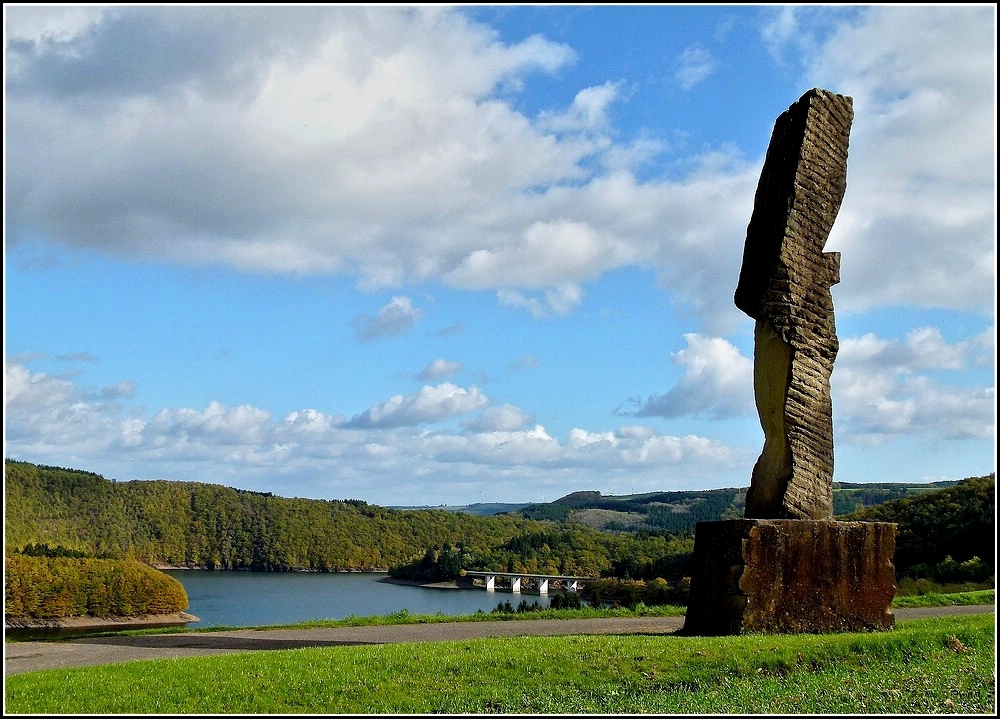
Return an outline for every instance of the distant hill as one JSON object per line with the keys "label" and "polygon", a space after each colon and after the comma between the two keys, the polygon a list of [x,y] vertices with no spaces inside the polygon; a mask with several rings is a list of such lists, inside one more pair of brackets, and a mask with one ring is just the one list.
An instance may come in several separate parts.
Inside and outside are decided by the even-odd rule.
{"label": "distant hill", "polygon": [[469,514],[477,516],[492,516],[500,514],[513,513],[523,508],[530,506],[529,503],[477,503],[469,505],[446,505],[432,506],[428,505],[414,506],[398,506],[394,505],[389,507],[391,509],[407,511],[422,510],[427,510],[431,509],[450,512]]}
{"label": "distant hill", "polygon": [[[576,491],[549,503],[528,505],[512,511],[521,517],[537,520],[574,521],[607,531],[665,530],[673,532],[692,532],[698,522],[743,517],[746,488],[661,492],[627,495],[603,495],[598,491]],[[911,497],[958,484],[958,480],[929,483],[834,483],[834,515],[840,516],[894,500]]]}

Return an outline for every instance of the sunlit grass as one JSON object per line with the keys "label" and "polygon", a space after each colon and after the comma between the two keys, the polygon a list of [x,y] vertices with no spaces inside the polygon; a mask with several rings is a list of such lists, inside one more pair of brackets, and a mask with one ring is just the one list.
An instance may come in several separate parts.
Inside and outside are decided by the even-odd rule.
{"label": "sunlit grass", "polygon": [[909,608],[942,606],[985,605],[995,604],[995,589],[982,590],[950,594],[940,593],[934,593],[922,595],[902,596],[895,597],[892,603],[893,608]]}
{"label": "sunlit grass", "polygon": [[448,642],[317,648],[242,653],[198,658],[132,662],[98,667],[44,671],[7,677],[5,691],[7,713],[124,714],[157,713],[559,713],[992,713],[995,708],[995,631],[993,614],[901,621],[889,632],[704,638],[631,635],[503,638]]}

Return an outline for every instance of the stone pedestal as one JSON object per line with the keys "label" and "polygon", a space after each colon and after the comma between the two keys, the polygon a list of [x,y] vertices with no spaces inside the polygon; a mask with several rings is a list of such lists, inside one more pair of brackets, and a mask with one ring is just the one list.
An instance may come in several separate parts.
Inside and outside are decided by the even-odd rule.
{"label": "stone pedestal", "polygon": [[867,631],[892,629],[895,619],[890,607],[896,588],[893,562],[896,524],[879,522],[842,522],[830,520],[793,520],[743,519],[697,523],[689,603],[683,633],[694,635],[732,635],[746,633],[821,633],[837,631]]}

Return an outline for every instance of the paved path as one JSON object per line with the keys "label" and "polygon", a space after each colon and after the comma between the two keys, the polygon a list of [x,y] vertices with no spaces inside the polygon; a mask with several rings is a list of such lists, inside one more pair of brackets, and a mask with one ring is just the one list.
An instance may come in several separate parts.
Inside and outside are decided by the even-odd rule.
{"label": "paved path", "polygon": [[[310,629],[258,630],[254,629],[138,636],[85,637],[58,641],[5,643],[4,676],[48,669],[98,665],[136,660],[202,656],[234,652],[324,646],[467,640],[488,637],[543,636],[585,634],[670,634],[678,631],[683,625],[683,617],[635,617],[631,618],[545,620],[521,620]],[[897,619],[995,612],[995,605],[893,610]]]}

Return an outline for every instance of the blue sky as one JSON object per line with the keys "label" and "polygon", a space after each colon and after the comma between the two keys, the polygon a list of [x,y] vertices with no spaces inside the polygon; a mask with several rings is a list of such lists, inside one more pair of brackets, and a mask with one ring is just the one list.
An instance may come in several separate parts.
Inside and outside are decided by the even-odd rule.
{"label": "blue sky", "polygon": [[840,351],[832,378],[836,481],[922,482],[987,474],[996,467],[996,6],[444,6],[381,7],[5,6],[5,457],[96,472],[110,478],[190,480],[309,498],[356,498],[383,505],[550,501],[578,489],[610,494],[746,486],[763,439],[752,396],[753,323],[732,302],[760,168],[776,117],[812,86],[850,95],[855,107],[845,200],[826,249],[842,253],[842,282],[833,288]]}

